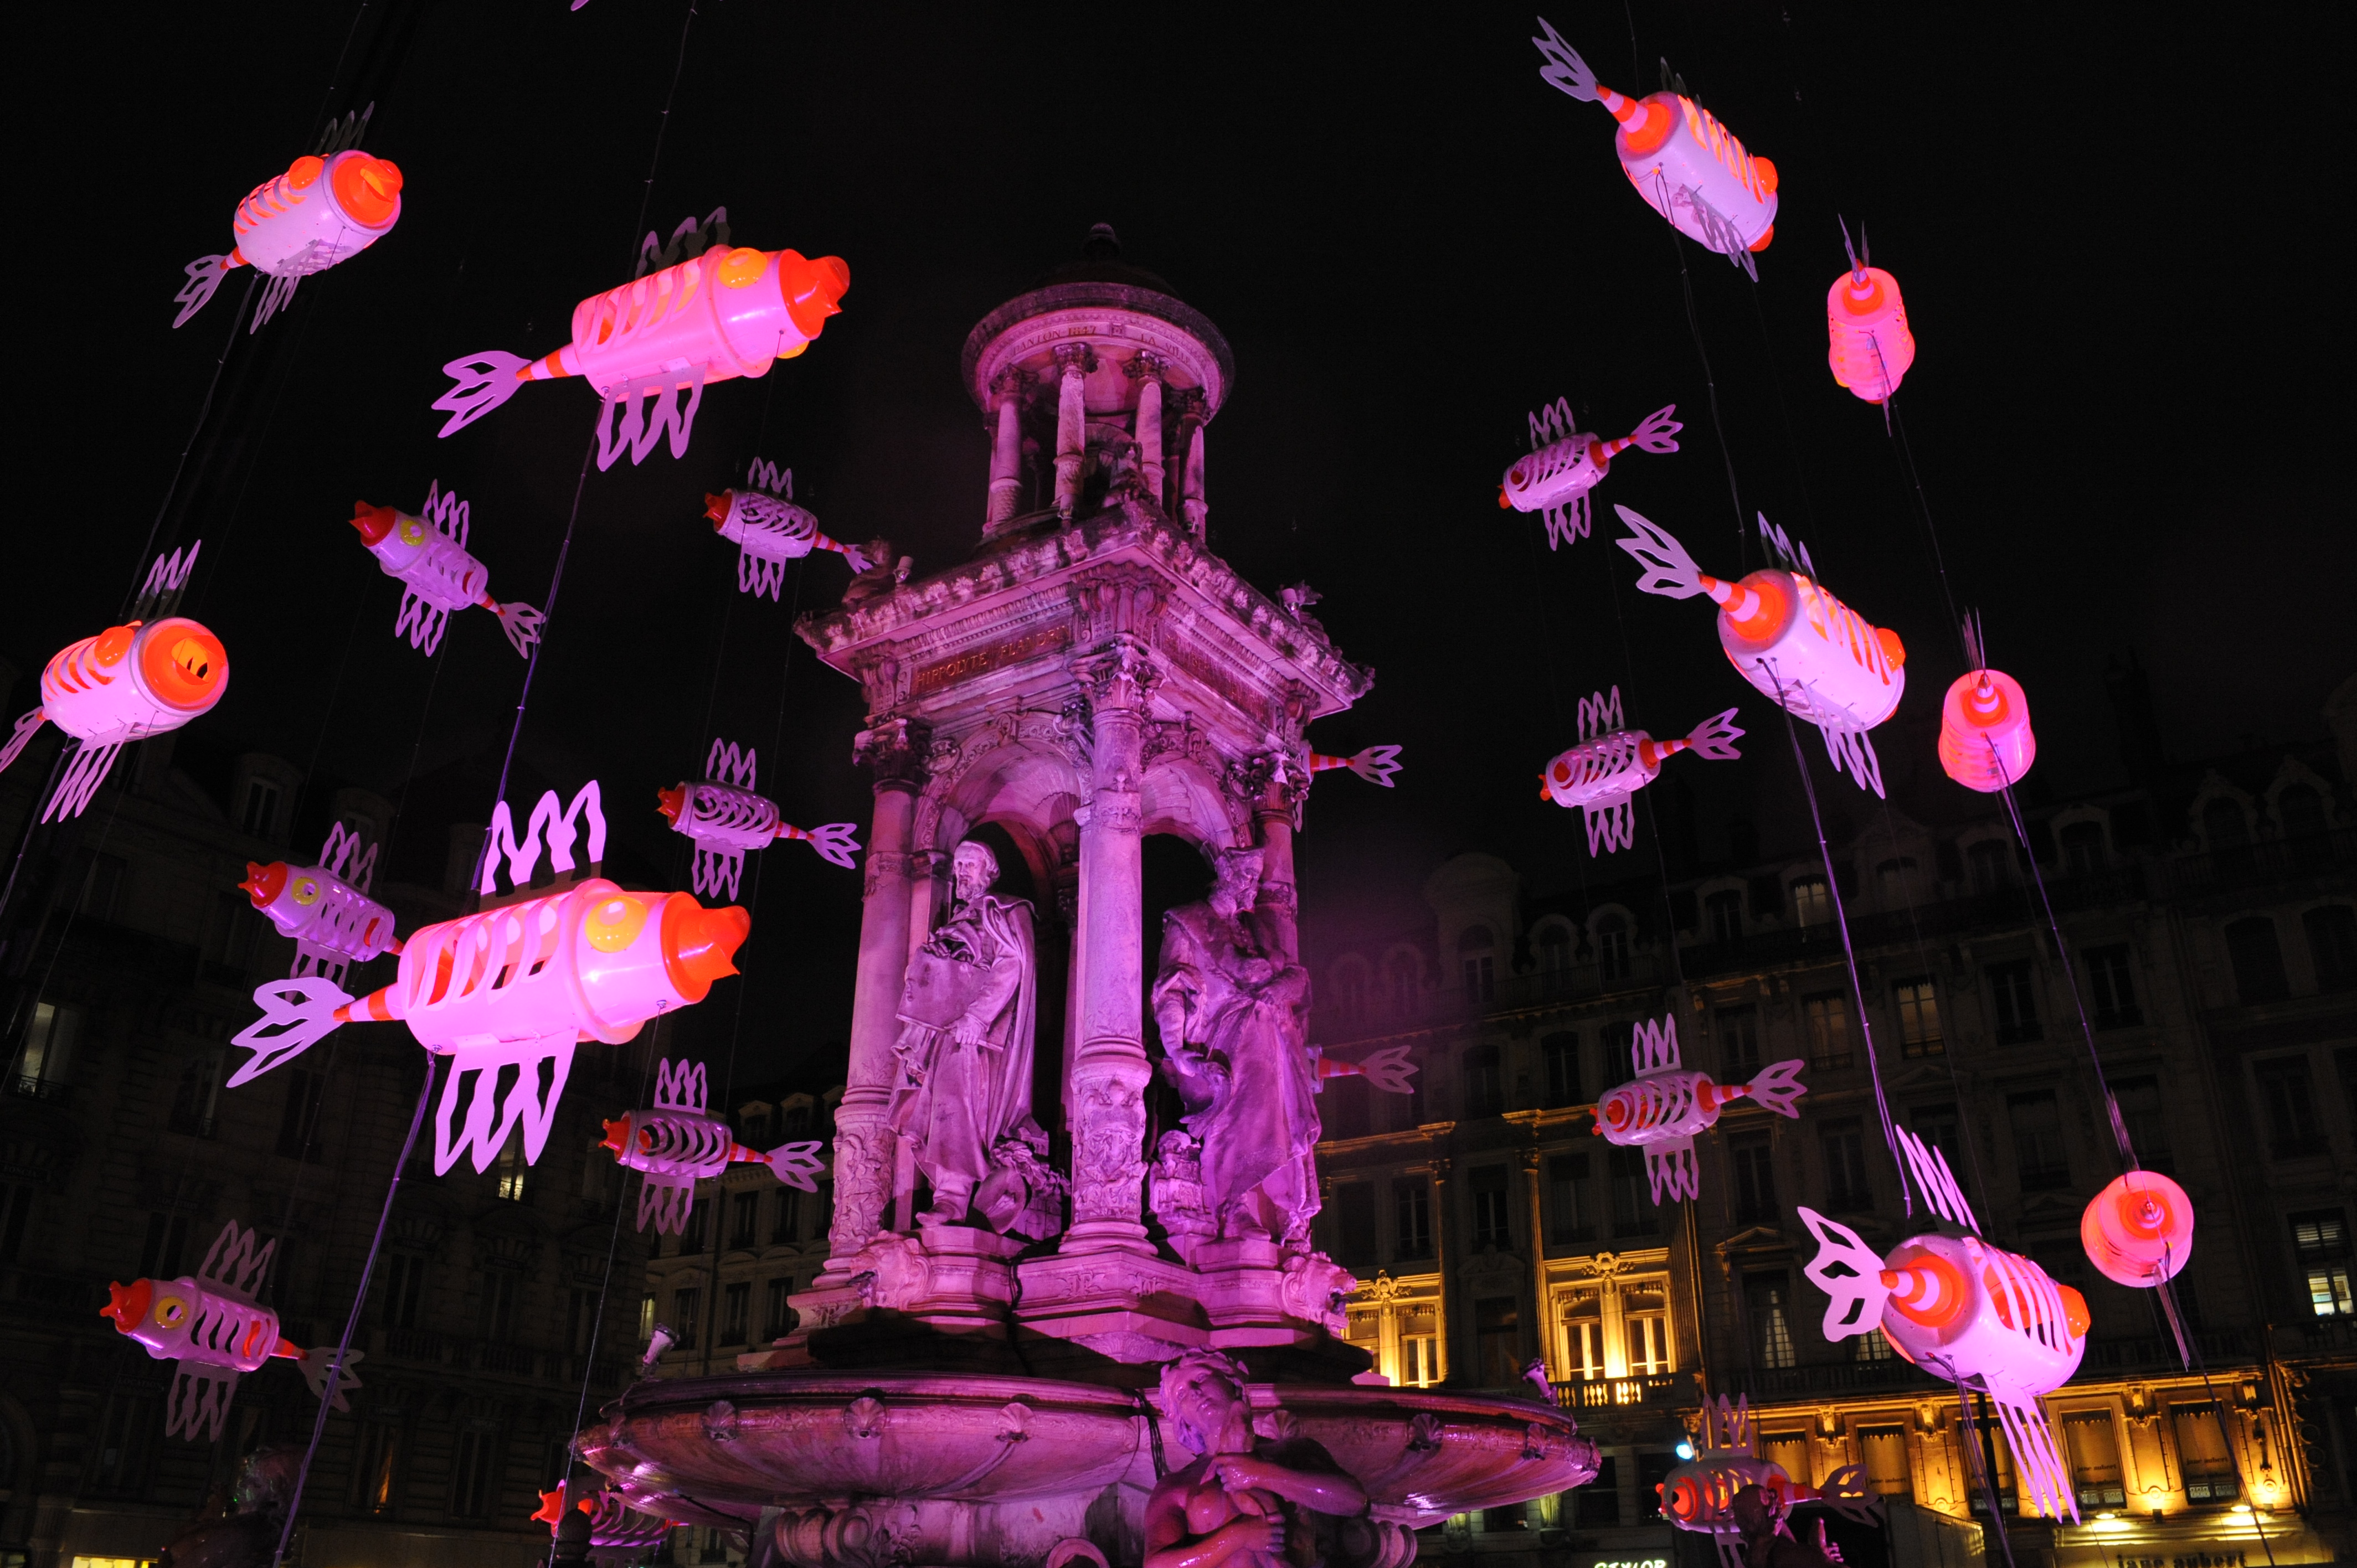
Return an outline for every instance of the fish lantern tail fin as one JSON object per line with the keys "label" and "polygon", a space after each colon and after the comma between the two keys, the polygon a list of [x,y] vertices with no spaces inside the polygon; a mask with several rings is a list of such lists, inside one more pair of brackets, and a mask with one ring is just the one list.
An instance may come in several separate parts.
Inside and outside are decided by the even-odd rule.
{"label": "fish lantern tail fin", "polygon": [[1830,1342],[1862,1336],[1878,1326],[1891,1289],[1882,1283],[1884,1262],[1855,1231],[1803,1206],[1797,1213],[1820,1247],[1815,1258],[1803,1269],[1805,1276],[1832,1298],[1822,1324],[1823,1336]]}
{"label": "fish lantern tail fin", "polygon": [[828,863],[847,870],[856,868],[856,855],[861,848],[853,836],[857,830],[857,824],[851,822],[826,823],[813,830],[803,830],[782,823],[778,836],[802,840],[810,843],[813,849]]}
{"label": "fish lantern tail fin", "polygon": [[227,1087],[240,1087],[303,1052],[342,1023],[338,1012],[353,999],[329,982],[314,976],[269,982],[257,988],[253,994],[264,1015],[233,1036],[231,1043],[255,1053],[227,1081]]}
{"label": "fish lantern tail fin", "polygon": [[1733,742],[1747,733],[1733,723],[1738,710],[1730,708],[1706,720],[1691,733],[1687,738],[1689,746],[1696,756],[1714,760],[1736,760],[1739,755]]}
{"label": "fish lantern tail fin", "polygon": [[808,1192],[816,1191],[815,1179],[825,1168],[820,1152],[823,1144],[817,1141],[798,1141],[781,1144],[765,1153],[761,1157],[777,1179],[786,1186]]}
{"label": "fish lantern tail fin", "polygon": [[1749,1097],[1766,1108],[1789,1118],[1798,1119],[1797,1101],[1807,1091],[1799,1076],[1806,1064],[1802,1058],[1792,1058],[1772,1064],[1746,1087]]}
{"label": "fish lantern tail fin", "polygon": [[209,303],[232,263],[229,255],[208,255],[186,264],[187,282],[173,297],[182,307],[172,323],[175,329],[182,327]]}
{"label": "fish lantern tail fin", "polygon": [[331,1408],[339,1412],[348,1412],[347,1391],[363,1386],[352,1365],[363,1358],[363,1352],[349,1350],[341,1357],[341,1369],[336,1372],[334,1391],[330,1397],[328,1380],[331,1366],[338,1359],[332,1348],[319,1346],[305,1351],[298,1359],[297,1364],[314,1397],[330,1401]]}
{"label": "fish lantern tail fin", "polygon": [[445,363],[443,370],[453,381],[453,386],[430,406],[452,415],[436,435],[444,439],[500,406],[514,395],[523,382],[519,373],[529,367],[531,360],[500,350],[488,350]]}
{"label": "fish lantern tail fin", "polygon": [[1400,771],[1402,766],[1397,759],[1402,747],[1397,744],[1368,746],[1348,759],[1348,767],[1355,775],[1367,781],[1387,789],[1394,788],[1394,776]]}
{"label": "fish lantern tail fin", "polygon": [[1885,1512],[1882,1498],[1872,1492],[1866,1484],[1862,1466],[1851,1464],[1840,1466],[1830,1475],[1820,1489],[1824,1503],[1841,1516],[1859,1524],[1879,1524]]}
{"label": "fish lantern tail fin", "polygon": [[1540,73],[1544,81],[1581,102],[1598,101],[1598,79],[1580,55],[1566,43],[1544,17],[1537,18],[1543,32],[1531,38],[1546,61]]}
{"label": "fish lantern tail fin", "polygon": [[545,618],[542,611],[522,601],[494,605],[495,614],[507,639],[520,656],[530,658],[532,646],[539,641]]}
{"label": "fish lantern tail fin", "polygon": [[861,547],[851,543],[828,540],[823,542],[828,548],[837,550],[844,557],[855,574],[863,574],[874,569],[879,563],[869,558]]}
{"label": "fish lantern tail fin", "polygon": [[1671,454],[1680,450],[1674,436],[1683,430],[1683,424],[1674,418],[1676,405],[1673,403],[1661,408],[1646,417],[1629,437],[1629,444],[1651,454]]}
{"label": "fish lantern tail fin", "polygon": [[1700,569],[1680,543],[1659,526],[1624,505],[1615,505],[1616,513],[1631,532],[1616,542],[1645,569],[1638,588],[1645,594],[1683,599],[1703,593]]}
{"label": "fish lantern tail fin", "polygon": [[0,770],[4,770],[14,763],[46,719],[43,708],[37,707],[16,719],[12,734],[5,744],[0,746]]}

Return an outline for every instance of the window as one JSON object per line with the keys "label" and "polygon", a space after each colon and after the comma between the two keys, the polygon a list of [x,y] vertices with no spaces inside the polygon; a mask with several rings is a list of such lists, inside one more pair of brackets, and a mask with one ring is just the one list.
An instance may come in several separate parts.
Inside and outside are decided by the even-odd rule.
{"label": "window", "polygon": [[2166,1175],[2173,1170],[2173,1157],[2164,1110],[2164,1102],[2157,1078],[2143,1077],[2112,1080],[2111,1090],[2139,1165]]}
{"label": "window", "polygon": [[171,1131],[201,1137],[212,1137],[221,1080],[221,1058],[217,1053],[200,1050],[185,1064],[179,1079],[168,1123]]}
{"label": "window", "polygon": [[1574,1503],[1576,1525],[1583,1529],[1620,1524],[1620,1513],[1617,1483],[1617,1456],[1608,1455],[1600,1460],[1595,1477],[1588,1485],[1570,1494]]}
{"label": "window", "polygon": [[1582,1380],[1601,1380],[1609,1375],[1603,1343],[1603,1327],[1596,1300],[1591,1294],[1567,1324],[1568,1342],[1567,1367]]}
{"label": "window", "polygon": [[1562,1108],[1582,1103],[1577,1035],[1566,1032],[1547,1035],[1540,1043],[1546,1087],[1546,1107]]}
{"label": "window", "polygon": [[1507,1169],[1501,1165],[1490,1165],[1473,1168],[1468,1175],[1472,1206],[1472,1244],[1475,1248],[1492,1247],[1512,1250],[1507,1187]]}
{"label": "window", "polygon": [[76,1005],[37,1002],[18,1055],[17,1069],[10,1087],[12,1092],[32,1099],[62,1099],[85,1023],[85,1012]]}
{"label": "window", "polygon": [[1443,1380],[1437,1315],[1431,1305],[1406,1307],[1398,1317],[1400,1331],[1402,1383],[1413,1386],[1429,1386]]}
{"label": "window", "polygon": [[1796,1365],[1797,1357],[1789,1317],[1787,1281],[1781,1274],[1748,1276],[1745,1282],[1745,1294],[1756,1362],[1763,1370],[1786,1369]]}
{"label": "window", "polygon": [[2276,798],[2274,807],[2286,840],[2297,840],[2323,833],[2328,826],[2322,800],[2315,789],[2304,784],[2292,784],[2280,790]]}
{"label": "window", "polygon": [[1345,1027],[1355,1028],[1366,1020],[1367,986],[1367,969],[1361,961],[1353,958],[1337,965],[1331,974],[1331,1007],[1336,1020]]}
{"label": "window", "polygon": [[1373,1130],[1370,1087],[1361,1077],[1337,1078],[1325,1085],[1321,1098],[1325,1103],[1319,1113],[1321,1140],[1348,1140],[1365,1136]]}
{"label": "window", "polygon": [[124,1492],[144,1489],[152,1465],[162,1420],[152,1395],[117,1393],[109,1398],[96,1430],[97,1441],[91,1453],[91,1482],[93,1489],[105,1492]]}
{"label": "window", "polygon": [[1394,1256],[1401,1261],[1428,1260],[1433,1254],[1430,1219],[1429,1186],[1425,1177],[1417,1176],[1396,1181],[1394,1190],[1395,1224]]}
{"label": "window", "polygon": [[1795,879],[1791,885],[1792,899],[1798,925],[1807,927],[1829,923],[1834,916],[1829,886],[1823,877],[1811,876]]}
{"label": "window", "polygon": [[1512,1296],[1477,1298],[1474,1306],[1480,1387],[1497,1389],[1513,1388],[1521,1383],[1523,1360],[1521,1352],[1518,1302]]}
{"label": "window", "polygon": [[2210,848],[2214,854],[2246,844],[2250,837],[2247,817],[2242,805],[2232,799],[2218,797],[2207,801],[2202,811],[2203,831]]}
{"label": "window", "polygon": [[1998,840],[1983,840],[1968,846],[1965,856],[1972,891],[1977,894],[1994,893],[2006,887],[2011,884],[2012,845]]}
{"label": "window", "polygon": [[669,1323],[674,1336],[674,1349],[694,1350],[697,1347],[701,1319],[701,1292],[699,1288],[683,1288],[673,1291],[673,1312]]}
{"label": "window", "polygon": [[180,1274],[185,1259],[189,1219],[187,1215],[158,1212],[150,1215],[142,1257],[141,1277],[160,1280],[175,1278]]}
{"label": "window", "polygon": [[2188,1501],[2194,1506],[2223,1506],[2235,1502],[2241,1495],[2235,1465],[2219,1423],[2217,1412],[2213,1404],[2172,1404],[2170,1412]]}
{"label": "window", "polygon": [[1633,974],[1629,921],[1617,913],[1601,917],[1596,923],[1596,941],[1599,981],[1609,983],[1627,981]]}
{"label": "window", "polygon": [[[1911,1470],[1905,1431],[1901,1426],[1857,1428],[1857,1434],[1868,1489],[1881,1497],[1910,1498],[1911,1494]],[[1880,1337],[1878,1329],[1867,1337]]]}
{"label": "window", "polygon": [[397,1423],[388,1420],[366,1420],[361,1423],[355,1446],[355,1462],[352,1472],[352,1504],[365,1515],[391,1514],[398,1498],[395,1474],[400,1429]]}
{"label": "window", "polygon": [[598,1324],[599,1293],[583,1288],[573,1288],[568,1292],[565,1344],[568,1353],[577,1356],[588,1355],[593,1349]]}
{"label": "window", "polygon": [[2223,933],[2235,983],[2238,1001],[2245,1004],[2280,1000],[2289,993],[2274,920],[2266,917],[2252,917],[2228,923]]}
{"label": "window", "polygon": [[1965,1166],[1956,1107],[1953,1103],[1915,1107],[1909,1113],[1911,1131],[1930,1149],[1937,1149],[1943,1155],[1952,1172],[1962,1182]]}
{"label": "window", "polygon": [[1414,954],[1403,951],[1394,953],[1386,961],[1385,970],[1389,1000],[1394,1018],[1398,1021],[1412,1018],[1418,1015],[1421,994],[1421,964]]}
{"label": "window", "polygon": [[1749,1134],[1729,1139],[1730,1160],[1734,1177],[1737,1221],[1744,1223],[1773,1222],[1779,1215],[1770,1138],[1764,1134]]}
{"label": "window", "polygon": [[383,1293],[381,1298],[381,1323],[385,1327],[409,1329],[418,1326],[420,1304],[425,1293],[426,1261],[424,1257],[396,1251],[387,1255],[384,1262]]}
{"label": "window", "polygon": [[2018,1513],[2018,1496],[2011,1452],[1998,1418],[1992,1416],[1986,1419],[1958,1422],[1957,1435],[1970,1446],[1967,1464],[1972,1513],[1986,1516],[1989,1509],[1988,1488],[1993,1484],[2001,1513]]}
{"label": "window", "polygon": [[2352,1302],[2350,1237],[2343,1210],[2338,1208],[2294,1214],[2288,1217],[2297,1258],[2307,1283],[2312,1312],[2318,1317],[2348,1317],[2357,1315],[2357,1302]]}
{"label": "window", "polygon": [[1895,1359],[1895,1352],[1880,1328],[1878,1326],[1849,1341],[1854,1348],[1853,1359],[1861,1363],[1885,1362]]}
{"label": "window", "polygon": [[1461,1065],[1464,1093],[1463,1114],[1468,1119],[1498,1115],[1504,1111],[1501,1048],[1495,1045],[1479,1045],[1467,1048]]}
{"label": "window", "polygon": [[2272,1154],[2278,1159],[2308,1157],[2327,1153],[2327,1142],[2317,1118],[2313,1079],[2305,1055],[2272,1058],[2255,1063],[2254,1072],[2270,1133]]}
{"label": "window", "polygon": [[17,1259],[27,1230],[36,1190],[27,1185],[0,1184],[0,1262],[13,1262]]}
{"label": "window", "polygon": [[253,778],[248,779],[239,815],[240,826],[245,833],[257,838],[272,838],[276,822],[281,792],[276,783],[264,779]]}
{"label": "window", "polygon": [[513,1336],[518,1278],[515,1273],[506,1269],[493,1269],[485,1271],[480,1316],[480,1331],[483,1338],[496,1344],[507,1344]]}
{"label": "window", "polygon": [[1635,1377],[1657,1376],[1672,1371],[1667,1324],[1666,1297],[1663,1289],[1639,1289],[1626,1291],[1623,1299],[1623,1319],[1626,1329],[1629,1374]]}
{"label": "window", "polygon": [[712,1204],[709,1197],[694,1199],[678,1249],[683,1253],[704,1251],[710,1238],[709,1226]]}
{"label": "window", "polygon": [[2024,960],[1986,965],[1986,972],[1993,997],[1996,1042],[2002,1045],[2033,1042],[2042,1039],[2042,1031],[2036,1007],[2031,961]]}
{"label": "window", "polygon": [[1927,975],[1897,982],[1892,988],[1899,1014],[1903,1058],[1914,1058],[1944,1055],[1943,1032],[1934,981]]}
{"label": "window", "polygon": [[318,1159],[321,1154],[313,1136],[320,1109],[325,1076],[297,1068],[282,1074],[285,1081],[275,1152],[283,1157]]}
{"label": "window", "polygon": [[798,1189],[780,1187],[773,1208],[772,1244],[792,1244],[800,1241],[800,1199],[802,1195]]}
{"label": "window", "polygon": [[524,1197],[530,1167],[525,1155],[522,1127],[519,1126],[511,1133],[493,1163],[492,1171],[495,1198],[502,1201],[522,1202]]}
{"label": "window", "polygon": [[2139,1025],[2142,1021],[2133,985],[2129,948],[2125,944],[2085,949],[2081,955],[2087,972],[2090,989],[2095,1004],[2095,1026],[2105,1029]]}
{"label": "window", "polygon": [[1494,999],[1494,955],[1495,940],[1489,927],[1477,924],[1467,928],[1460,933],[1458,943],[1465,994],[1468,1002],[1487,1002]]}
{"label": "window", "polygon": [[1664,1484],[1681,1463],[1674,1452],[1667,1451],[1639,1452],[1637,1458],[1639,1485],[1637,1490],[1641,1522],[1659,1523],[1664,1519],[1663,1505]]}
{"label": "window", "polygon": [[792,1333],[797,1315],[789,1303],[794,1283],[791,1276],[771,1279],[767,1283],[764,1321],[764,1340],[771,1343]]}
{"label": "window", "polygon": [[797,1099],[783,1105],[781,1122],[781,1137],[790,1140],[806,1137],[810,1133],[813,1109],[808,1099]]}
{"label": "window", "polygon": [[217,894],[201,951],[200,974],[211,983],[238,988],[243,987],[263,919],[243,892]]}
{"label": "window", "polygon": [[1889,905],[1912,905],[1918,897],[1917,862],[1910,855],[1883,860],[1877,866],[1877,877],[1881,898]]}
{"label": "window", "polygon": [[1803,1016],[1810,1046],[1811,1066],[1820,1071],[1849,1068],[1853,1063],[1846,1000],[1839,993],[1824,993],[1806,997],[1803,1002]]}
{"label": "window", "polygon": [[724,1285],[718,1343],[724,1347],[743,1345],[747,1340],[750,1305],[751,1285],[749,1282],[740,1282]]}
{"label": "window", "polygon": [[2020,1185],[2025,1191],[2042,1191],[2067,1188],[2071,1181],[2057,1099],[2051,1090],[2008,1095],[2007,1101]]}
{"label": "window", "polygon": [[1589,1172],[1589,1155],[1580,1155],[1550,1156],[1547,1165],[1548,1238],[1552,1242],[1570,1244],[1593,1240],[1594,1224],[1586,1202],[1586,1188]]}
{"label": "window", "polygon": [[2090,876],[2104,869],[2107,859],[2104,829],[2099,822],[2078,822],[2063,827],[2059,835],[2064,875],[2074,879]]}
{"label": "window", "polygon": [[1730,952],[1739,948],[1743,930],[1743,892],[1738,889],[1729,889],[1711,894],[1706,901],[1706,910],[1711,940],[1720,950]]}
{"label": "window", "polygon": [[489,1517],[499,1489],[500,1455],[497,1432],[471,1427],[459,1433],[452,1459],[450,1512],[458,1518],[479,1519]]}
{"label": "window", "polygon": [[1340,1248],[1340,1260],[1347,1265],[1363,1265],[1371,1270],[1376,1262],[1376,1213],[1374,1187],[1365,1181],[1339,1184],[1334,1189],[1334,1208]]}
{"label": "window", "polygon": [[1571,930],[1561,923],[1551,923],[1541,927],[1536,935],[1535,947],[1539,968],[1544,974],[1559,977],[1568,973],[1573,963],[1573,941]]}
{"label": "window", "polygon": [[2068,1412],[2062,1417],[2063,1434],[2078,1503],[2083,1511],[2124,1508],[2125,1494],[2116,1431],[2111,1411]]}
{"label": "window", "polygon": [[1872,1208],[1864,1159],[1862,1121],[1857,1118],[1843,1118],[1821,1123],[1820,1141],[1824,1162],[1826,1207],[1835,1212],[1859,1212]]}
{"label": "window", "polygon": [[2357,988],[2357,910],[2346,905],[2330,905],[2307,910],[2301,918],[2319,990],[2329,992]]}
{"label": "window", "polygon": [[1762,1067],[1760,1039],[1760,1026],[1757,1006],[1746,1005],[1718,1008],[1713,1019],[1718,1040],[1722,1079],[1729,1083],[1745,1083],[1760,1072]]}
{"label": "window", "polygon": [[1651,1198],[1650,1184],[1645,1174],[1641,1150],[1634,1148],[1612,1148],[1606,1151],[1607,1173],[1611,1193],[1615,1238],[1657,1235],[1660,1229],[1659,1214]]}
{"label": "window", "polygon": [[730,1246],[739,1250],[749,1250],[758,1245],[758,1221],[761,1194],[758,1190],[732,1195],[732,1223]]}

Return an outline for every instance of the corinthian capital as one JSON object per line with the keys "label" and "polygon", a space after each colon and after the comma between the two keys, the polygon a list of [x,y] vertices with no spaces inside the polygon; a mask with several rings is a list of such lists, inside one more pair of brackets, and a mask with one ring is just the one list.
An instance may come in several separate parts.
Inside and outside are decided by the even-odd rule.
{"label": "corinthian capital", "polygon": [[1056,345],[1053,350],[1054,357],[1059,367],[1065,376],[1092,373],[1098,368],[1098,362],[1091,347],[1085,343]]}
{"label": "corinthian capital", "polygon": [[1165,362],[1162,357],[1150,350],[1141,349],[1133,355],[1122,367],[1125,376],[1132,380],[1148,379],[1160,381],[1165,371]]}
{"label": "corinthian capital", "polygon": [[1086,688],[1094,710],[1139,708],[1162,677],[1147,646],[1140,638],[1120,634],[1100,649],[1071,660],[1069,669]]}
{"label": "corinthian capital", "polygon": [[890,718],[878,721],[854,737],[854,760],[873,769],[876,788],[921,789],[926,778],[925,764],[930,746],[930,727],[921,721],[904,718]]}

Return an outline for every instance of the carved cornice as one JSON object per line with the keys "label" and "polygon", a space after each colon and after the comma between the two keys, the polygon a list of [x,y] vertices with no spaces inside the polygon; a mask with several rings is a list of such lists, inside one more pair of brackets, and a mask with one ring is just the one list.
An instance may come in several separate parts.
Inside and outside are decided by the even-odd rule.
{"label": "carved cornice", "polygon": [[925,764],[930,746],[930,727],[920,719],[890,718],[877,722],[854,737],[854,761],[873,770],[876,789],[896,788],[914,790],[921,788],[925,779]]}

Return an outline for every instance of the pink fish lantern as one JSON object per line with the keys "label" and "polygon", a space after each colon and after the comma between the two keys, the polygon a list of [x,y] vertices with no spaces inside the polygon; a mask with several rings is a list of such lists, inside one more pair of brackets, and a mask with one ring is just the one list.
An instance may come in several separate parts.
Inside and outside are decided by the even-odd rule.
{"label": "pink fish lantern", "polygon": [[1805,1091],[1798,1078],[1805,1064],[1796,1058],[1775,1063],[1749,1083],[1720,1086],[1706,1072],[1682,1068],[1674,1014],[1656,1024],[1649,1019],[1637,1024],[1631,1051],[1637,1078],[1608,1091],[1598,1101],[1594,1133],[1619,1146],[1642,1148],[1653,1202],[1699,1197],[1698,1171],[1694,1154],[1695,1135],[1713,1128],[1726,1106],[1746,1096],[1779,1114],[1798,1119],[1797,1101]]}
{"label": "pink fish lantern", "polygon": [[1948,689],[1943,702],[1942,725],[1937,748],[1943,769],[1956,782],[1982,793],[1996,793],[2018,781],[2029,771],[2036,757],[2036,743],[2025,694],[2018,682],[2000,671],[1985,668],[1960,676]]}
{"label": "pink fish lantern", "polygon": [[1745,733],[1732,723],[1738,710],[1729,709],[1706,720],[1686,737],[1656,742],[1645,731],[1626,729],[1618,687],[1578,701],[1579,744],[1553,758],[1542,775],[1541,798],[1567,809],[1583,808],[1589,852],[1593,857],[1600,846],[1627,850],[1633,843],[1632,794],[1657,778],[1663,760],[1689,748],[1701,757],[1727,761],[1739,756],[1732,743]]}

